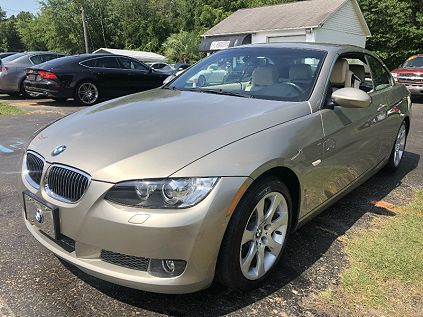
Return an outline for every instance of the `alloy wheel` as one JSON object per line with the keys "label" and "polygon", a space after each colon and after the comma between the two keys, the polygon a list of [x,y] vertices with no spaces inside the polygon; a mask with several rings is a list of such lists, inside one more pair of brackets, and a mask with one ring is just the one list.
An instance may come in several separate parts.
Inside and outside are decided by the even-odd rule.
{"label": "alloy wheel", "polygon": [[406,141],[406,128],[404,124],[400,127],[400,129],[397,136],[394,149],[394,165],[397,167],[400,163],[404,153]]}
{"label": "alloy wheel", "polygon": [[243,233],[240,249],[240,262],[241,270],[245,278],[249,280],[256,280],[264,276],[272,267],[278,258],[283,246],[286,236],[289,218],[287,201],[281,193],[277,192],[270,192],[263,197],[256,205],[251,214]]}
{"label": "alloy wheel", "polygon": [[97,101],[99,93],[97,87],[92,83],[87,82],[80,85],[78,89],[78,96],[81,101],[85,104],[89,105],[94,103]]}

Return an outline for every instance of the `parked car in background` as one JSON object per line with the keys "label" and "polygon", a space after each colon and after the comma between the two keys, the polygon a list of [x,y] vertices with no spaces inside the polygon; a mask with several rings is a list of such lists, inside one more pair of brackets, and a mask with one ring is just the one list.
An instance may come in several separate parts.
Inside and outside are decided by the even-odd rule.
{"label": "parked car in background", "polygon": [[0,81],[0,92],[15,96],[20,94],[26,97],[35,96],[26,93],[23,83],[26,77],[26,68],[36,65],[64,56],[64,54],[62,54],[51,52],[23,52],[21,53],[17,53],[4,58],[1,60]]}
{"label": "parked car in background", "polygon": [[9,56],[18,53],[16,52],[2,52],[4,53],[0,53],[0,60]]}
{"label": "parked car in background", "polygon": [[30,93],[37,93],[56,100],[65,100],[69,98],[73,98],[79,103],[86,105],[91,105],[101,100],[113,98],[146,90],[158,87],[162,85],[168,74],[157,71],[151,68],[147,65],[135,59],[125,56],[102,54],[81,54],[83,55],[68,56],[28,69],[25,84],[26,91]]}
{"label": "parked car in background", "polygon": [[171,64],[171,65],[174,69],[174,70],[173,74],[177,76],[184,72],[187,69],[192,65],[189,64],[181,63],[177,63],[175,64]]}
{"label": "parked car in background", "polygon": [[[62,259],[99,278],[129,287],[160,293],[189,293],[205,288],[216,280],[231,288],[244,291],[261,286],[276,268],[283,274],[284,265],[278,266],[279,260],[291,256],[302,257],[302,249],[284,252],[290,233],[361,184],[384,167],[392,172],[398,169],[405,154],[405,144],[410,125],[411,105],[410,94],[403,85],[396,84],[386,67],[376,55],[360,47],[323,44],[268,43],[224,49],[206,58],[160,88],[106,102],[73,114],[45,128],[30,142],[23,159],[20,179],[26,227],[39,242]],[[225,59],[233,62],[227,72],[238,72],[258,57],[265,57],[269,62],[262,65],[256,62],[251,77],[228,83],[209,83],[202,87],[195,86],[192,79]]]}
{"label": "parked car in background", "polygon": [[420,55],[415,55],[406,60],[404,64],[391,72],[394,78],[398,83],[402,83],[408,88],[412,95],[419,96],[423,96],[423,54],[418,54]]}
{"label": "parked car in background", "polygon": [[156,63],[146,63],[147,65],[156,70],[158,70],[169,67],[173,69],[174,68],[169,65],[170,64],[158,62]]}
{"label": "parked car in background", "polygon": [[151,67],[153,69],[157,71],[159,71],[167,74],[170,75],[174,74],[175,70],[172,66],[166,63],[147,63],[147,65]]}
{"label": "parked car in background", "polygon": [[190,79],[194,86],[202,87],[211,84],[223,84],[224,79],[228,74],[228,70],[225,65],[221,67],[220,68],[218,64],[211,64],[206,69],[199,71],[196,75],[191,78]]}

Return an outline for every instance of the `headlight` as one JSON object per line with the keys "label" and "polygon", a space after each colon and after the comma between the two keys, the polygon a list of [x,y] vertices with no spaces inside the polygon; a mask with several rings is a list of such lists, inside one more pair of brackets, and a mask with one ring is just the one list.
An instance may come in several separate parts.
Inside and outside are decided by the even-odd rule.
{"label": "headlight", "polygon": [[105,199],[121,204],[145,208],[159,209],[180,208],[187,208],[195,205],[205,198],[213,188],[217,182],[219,178],[189,178],[145,180],[123,182],[117,184],[107,192]]}
{"label": "headlight", "polygon": [[394,80],[397,80],[398,78],[398,73],[391,73],[392,77],[393,75]]}

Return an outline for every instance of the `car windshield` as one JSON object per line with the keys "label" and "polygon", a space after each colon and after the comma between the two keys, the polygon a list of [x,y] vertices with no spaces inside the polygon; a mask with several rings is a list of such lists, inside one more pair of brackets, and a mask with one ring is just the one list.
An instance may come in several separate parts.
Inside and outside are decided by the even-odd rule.
{"label": "car windshield", "polygon": [[26,53],[18,53],[11,55],[2,59],[2,62],[10,62],[16,59],[26,55]]}
{"label": "car windshield", "polygon": [[327,52],[313,49],[249,47],[224,50],[214,54],[204,59],[192,67],[164,88],[182,90],[197,91],[201,93],[213,93],[260,99],[288,101],[306,101],[310,96]]}
{"label": "car windshield", "polygon": [[405,68],[423,68],[423,57],[412,57],[406,61],[403,66]]}

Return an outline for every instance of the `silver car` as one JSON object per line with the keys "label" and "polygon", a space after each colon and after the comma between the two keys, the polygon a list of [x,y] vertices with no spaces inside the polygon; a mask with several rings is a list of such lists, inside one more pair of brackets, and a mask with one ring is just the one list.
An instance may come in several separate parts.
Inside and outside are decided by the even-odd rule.
{"label": "silver car", "polygon": [[[385,65],[371,52],[357,47],[291,43],[253,45],[223,50],[203,60],[163,87],[109,101],[73,114],[44,128],[30,143],[24,157],[21,178],[25,222],[28,229],[39,242],[59,257],[73,264],[89,274],[114,283],[153,292],[170,293],[189,293],[208,287],[215,278],[230,288],[244,290],[260,286],[277,267],[290,233],[383,168],[394,172],[399,166],[404,154],[407,134],[410,128],[410,97],[406,87],[395,83]],[[230,80],[198,87],[192,79],[212,64],[229,63]]]}
{"label": "silver car", "polygon": [[21,94],[26,97],[29,96],[24,89],[23,82],[26,77],[26,69],[35,65],[37,65],[56,58],[64,56],[65,55],[61,54],[50,52],[24,52],[20,53],[17,53],[1,59],[0,64],[0,93],[6,93],[12,96],[17,96]]}

